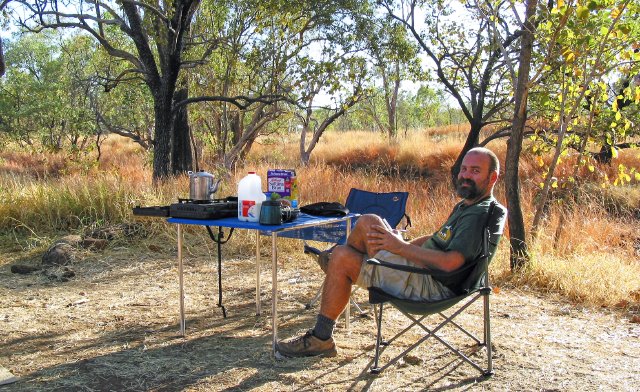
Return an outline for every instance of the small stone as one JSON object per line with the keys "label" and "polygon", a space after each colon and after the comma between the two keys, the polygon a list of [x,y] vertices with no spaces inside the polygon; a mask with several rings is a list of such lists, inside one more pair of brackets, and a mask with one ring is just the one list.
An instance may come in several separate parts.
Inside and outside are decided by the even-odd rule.
{"label": "small stone", "polygon": [[24,265],[17,264],[11,266],[11,271],[12,273],[23,274],[29,274],[36,271],[38,271],[42,268],[36,266]]}
{"label": "small stone", "polygon": [[75,235],[71,234],[63,237],[57,241],[56,240],[56,244],[67,244],[73,247],[77,247],[81,242],[83,238],[79,235]]}
{"label": "small stone", "polygon": [[153,252],[155,253],[159,253],[162,252],[162,248],[159,246],[154,244],[150,244],[149,246],[148,244],[148,249]]}
{"label": "small stone", "polygon": [[106,239],[92,238],[87,237],[82,240],[81,245],[83,248],[90,249],[102,250],[106,248],[108,244],[108,242]]}
{"label": "small stone", "polygon": [[423,360],[420,358],[416,356],[410,355],[405,355],[403,358],[404,362],[407,364],[415,366],[422,364]]}
{"label": "small stone", "polygon": [[67,265],[72,263],[74,258],[73,252],[74,250],[72,246],[68,244],[64,243],[56,243],[45,252],[42,258],[42,265],[47,266],[60,266]]}

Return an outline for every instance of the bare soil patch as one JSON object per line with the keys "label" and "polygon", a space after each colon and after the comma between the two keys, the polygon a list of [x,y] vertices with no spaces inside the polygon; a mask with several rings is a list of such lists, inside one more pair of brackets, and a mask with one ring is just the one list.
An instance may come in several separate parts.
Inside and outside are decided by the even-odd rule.
{"label": "bare soil patch", "polygon": [[[225,320],[217,303],[217,269],[213,258],[187,251],[185,266],[187,337],[178,336],[178,279],[175,249],[170,244],[152,249],[133,247],[111,247],[100,253],[88,253],[72,265],[76,275],[67,282],[52,280],[40,271],[25,275],[11,274],[11,264],[30,261],[17,252],[0,255],[0,364],[21,378],[18,382],[0,387],[0,391],[148,391],[323,390],[332,391],[355,390],[387,391],[406,390],[519,390],[572,391],[595,390],[636,391],[640,382],[640,326],[619,313],[573,305],[565,301],[525,290],[503,287],[492,296],[492,323],[495,375],[488,379],[478,378],[478,373],[431,341],[404,362],[375,377],[367,371],[372,362],[375,324],[371,316],[354,316],[349,331],[341,318],[335,335],[341,351],[336,358],[277,361],[271,356],[271,283],[270,256],[267,252],[262,259],[262,285],[263,315],[255,315],[255,261],[251,254],[226,257],[223,268],[224,304],[229,315]],[[307,255],[290,251],[280,253],[279,329],[280,337],[289,337],[312,326],[317,308],[307,311],[303,304],[311,298],[321,283],[321,271]],[[479,309],[464,317],[468,323],[481,323]],[[401,329],[399,316],[397,325],[385,324],[385,328]],[[360,291],[362,303],[366,294]]]}

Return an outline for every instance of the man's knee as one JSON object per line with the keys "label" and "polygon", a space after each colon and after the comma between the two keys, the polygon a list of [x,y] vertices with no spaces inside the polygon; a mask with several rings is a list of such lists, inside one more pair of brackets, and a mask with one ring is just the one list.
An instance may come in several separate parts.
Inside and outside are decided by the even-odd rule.
{"label": "man's knee", "polygon": [[330,262],[328,266],[328,274],[339,274],[348,276],[353,280],[357,279],[358,274],[359,274],[363,259],[363,254],[359,252],[355,249],[347,245],[342,245],[336,247],[332,252]]}
{"label": "man's knee", "polygon": [[382,225],[382,219],[378,215],[372,214],[365,214],[357,218],[356,224],[354,229],[356,230],[360,229],[361,230],[368,231],[371,225]]}

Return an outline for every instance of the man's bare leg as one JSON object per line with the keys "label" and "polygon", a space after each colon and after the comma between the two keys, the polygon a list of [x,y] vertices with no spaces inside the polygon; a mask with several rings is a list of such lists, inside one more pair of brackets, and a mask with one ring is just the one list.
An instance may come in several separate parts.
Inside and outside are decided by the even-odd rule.
{"label": "man's bare leg", "polygon": [[351,291],[352,285],[357,281],[365,254],[372,258],[373,256],[369,250],[366,233],[370,230],[370,225],[382,225],[382,220],[378,217],[374,215],[364,215],[358,219],[357,223],[347,241],[347,245],[337,246],[332,252],[323,288],[320,310],[320,314],[335,321],[347,305]]}
{"label": "man's bare leg", "polygon": [[347,241],[347,245],[336,247],[332,253],[326,274],[320,309],[314,328],[302,336],[286,341],[279,341],[276,346],[276,357],[333,356],[337,355],[337,350],[332,335],[336,319],[344,309],[349,299],[353,283],[357,281],[365,254],[371,256],[367,242],[367,234],[370,230],[370,226],[374,224],[382,224],[382,220],[375,215],[364,215],[359,218]]}

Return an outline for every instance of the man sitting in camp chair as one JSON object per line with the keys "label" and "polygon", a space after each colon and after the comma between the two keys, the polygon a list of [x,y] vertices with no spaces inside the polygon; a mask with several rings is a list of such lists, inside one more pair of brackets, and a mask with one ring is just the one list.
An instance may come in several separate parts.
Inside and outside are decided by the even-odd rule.
{"label": "man sitting in camp chair", "polygon": [[432,236],[425,236],[406,242],[398,232],[392,229],[376,215],[364,215],[359,218],[345,245],[339,246],[332,251],[327,268],[320,308],[315,327],[302,336],[286,341],[278,341],[276,349],[278,357],[335,356],[337,352],[333,337],[335,321],[347,305],[353,284],[366,288],[375,286],[396,297],[419,300],[441,300],[457,295],[458,286],[465,280],[467,271],[461,271],[460,275],[449,276],[446,280],[432,276],[376,267],[365,262],[370,258],[399,264],[436,269],[448,272],[457,270],[476,259],[482,253],[482,231],[493,196],[493,189],[498,177],[499,161],[493,152],[485,148],[474,148],[465,155],[456,184],[456,192],[463,200],[456,205],[446,222]]}

